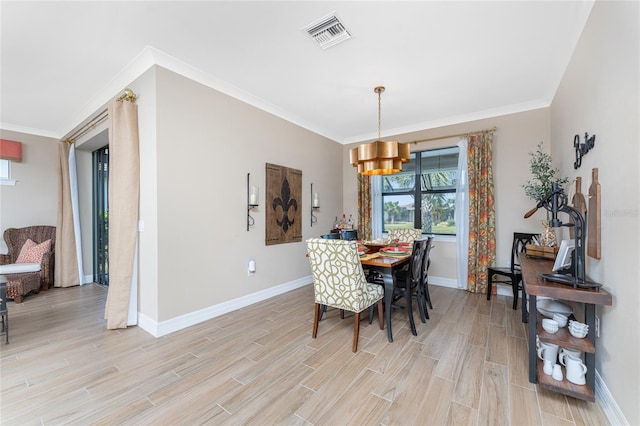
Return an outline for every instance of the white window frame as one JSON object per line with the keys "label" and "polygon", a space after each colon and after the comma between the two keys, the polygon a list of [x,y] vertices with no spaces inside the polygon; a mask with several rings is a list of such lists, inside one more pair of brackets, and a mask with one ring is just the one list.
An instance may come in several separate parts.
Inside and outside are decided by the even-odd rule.
{"label": "white window frame", "polygon": [[[372,239],[381,238],[385,238],[389,235],[385,232],[380,230],[378,225],[383,221],[383,213],[380,201],[382,196],[382,176],[372,176],[371,183],[372,220]],[[433,236],[435,241],[442,241],[455,242],[457,239],[457,227],[456,230],[456,234],[429,234]],[[444,147],[426,150],[429,151],[437,151],[444,152],[458,146],[447,146],[449,147]],[[417,161],[417,153],[414,161]]]}
{"label": "white window frame", "polygon": [[6,159],[0,159],[0,185],[16,185],[16,180],[11,178],[11,161]]}

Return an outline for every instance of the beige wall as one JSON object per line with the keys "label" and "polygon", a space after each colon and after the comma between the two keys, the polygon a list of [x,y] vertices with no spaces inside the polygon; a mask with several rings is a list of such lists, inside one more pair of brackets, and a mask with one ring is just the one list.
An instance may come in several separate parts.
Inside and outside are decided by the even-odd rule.
{"label": "beige wall", "polygon": [[[613,307],[597,308],[597,313],[601,320],[601,336],[596,342],[596,367],[627,420],[632,425],[640,424],[640,406],[637,399],[640,394],[640,286],[638,238],[640,234],[640,176],[638,169],[640,158],[639,140],[640,94],[640,36],[638,28],[640,9],[639,2],[607,2],[597,1],[552,104],[551,113],[553,155],[561,160],[561,169],[572,178],[581,176],[583,193],[587,190],[592,181],[591,174],[593,168],[598,168],[602,193],[601,210],[601,223],[602,255],[600,260],[587,257],[587,274],[604,285],[613,295]],[[574,135],[578,134],[583,142],[585,132],[596,135],[596,145],[583,159],[582,166],[576,171],[573,167],[575,152],[572,146]]]}
{"label": "beige wall", "polygon": [[[0,185],[0,232],[4,232],[7,228],[37,225],[47,225],[56,226],[57,216],[57,204],[58,190],[57,186],[58,148],[56,139],[5,130],[0,130],[0,138],[22,142],[22,162],[11,162],[11,170],[12,178],[18,181],[15,186],[7,185]],[[7,253],[7,248],[0,234],[0,252]]]}
{"label": "beige wall", "polygon": [[[538,143],[542,140],[546,149],[550,150],[550,123],[549,108],[541,109],[422,131],[399,135],[393,135],[382,139],[407,142],[475,131],[497,127],[494,134],[493,157],[496,219],[497,259],[498,264],[509,265],[513,232],[540,232],[541,226],[539,222],[545,218],[545,213],[539,212],[529,219],[523,219],[523,214],[536,204],[524,195],[523,185],[530,177],[528,166],[528,153],[535,150]],[[456,268],[456,252],[455,241],[449,238],[437,239],[437,245],[432,252],[431,275],[435,278],[457,279]],[[349,150],[358,144],[346,145],[343,150],[344,188],[344,205],[347,214],[352,213],[357,217],[356,171],[349,163]],[[412,151],[417,151],[451,146],[455,146],[460,138],[449,138],[441,140],[411,144]]]}
{"label": "beige wall", "polygon": [[[341,145],[200,84],[161,68],[157,68],[157,216],[158,242],[158,321],[162,321],[302,278],[311,275],[303,242],[265,246],[265,163],[272,163],[301,170],[303,174],[302,197],[302,212],[303,240],[330,230],[334,216],[342,209],[342,178]],[[260,187],[260,206],[252,212],[256,225],[246,232],[246,185],[247,173],[251,173],[251,183]],[[321,210],[317,213],[318,223],[310,228],[310,186],[312,182],[321,199]],[[251,257],[257,262],[257,272],[252,277],[247,277],[247,262]]]}

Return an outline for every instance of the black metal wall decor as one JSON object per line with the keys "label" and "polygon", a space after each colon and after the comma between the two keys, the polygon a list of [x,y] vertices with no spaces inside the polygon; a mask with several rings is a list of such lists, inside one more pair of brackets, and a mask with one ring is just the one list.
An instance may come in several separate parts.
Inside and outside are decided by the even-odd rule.
{"label": "black metal wall decor", "polygon": [[579,135],[575,134],[573,145],[575,149],[575,153],[576,159],[574,163],[574,169],[578,169],[581,165],[582,161],[582,157],[594,147],[596,135],[589,136],[585,131],[584,143],[580,143],[580,139]]}

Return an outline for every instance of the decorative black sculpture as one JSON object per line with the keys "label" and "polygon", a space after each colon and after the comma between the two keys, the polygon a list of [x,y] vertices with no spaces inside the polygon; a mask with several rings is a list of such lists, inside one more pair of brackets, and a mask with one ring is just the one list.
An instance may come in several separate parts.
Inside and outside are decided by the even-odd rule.
{"label": "decorative black sculpture", "polygon": [[[554,181],[551,191],[542,199],[538,203],[536,207],[526,213],[523,217],[527,218],[534,214],[540,207],[544,207],[548,211],[552,213],[552,218],[549,223],[549,227],[575,226],[574,239],[575,244],[573,252],[571,256],[571,265],[565,269],[553,274],[541,274],[542,277],[548,280],[571,285],[575,288],[580,287],[588,287],[599,288],[601,284],[587,280],[585,276],[585,222],[581,213],[577,210],[568,204],[566,195],[561,187]],[[563,212],[568,214],[573,219],[573,223],[564,224],[558,218],[558,212]]]}

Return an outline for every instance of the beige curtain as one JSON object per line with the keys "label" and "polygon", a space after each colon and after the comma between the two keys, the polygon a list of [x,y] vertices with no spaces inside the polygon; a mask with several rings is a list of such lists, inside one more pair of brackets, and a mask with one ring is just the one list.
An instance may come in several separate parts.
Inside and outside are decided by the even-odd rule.
{"label": "beige curtain", "polygon": [[495,238],[495,223],[494,190],[492,167],[493,132],[482,132],[468,136],[467,162],[468,168],[469,210],[469,237],[468,280],[467,285],[468,291],[475,293],[486,293],[487,287],[487,270],[489,266],[495,264],[496,251]]}
{"label": "beige curtain", "polygon": [[67,287],[80,285],[77,253],[76,248],[76,237],[75,233],[70,180],[69,160],[70,144],[63,141],[58,144],[59,171],[58,182],[58,204],[56,234],[54,275],[54,287]]}
{"label": "beige curtain", "polygon": [[109,124],[109,265],[109,288],[105,311],[108,329],[126,328],[127,324],[136,250],[137,229],[139,205],[139,151],[137,105],[129,101],[116,101],[108,108]]}

